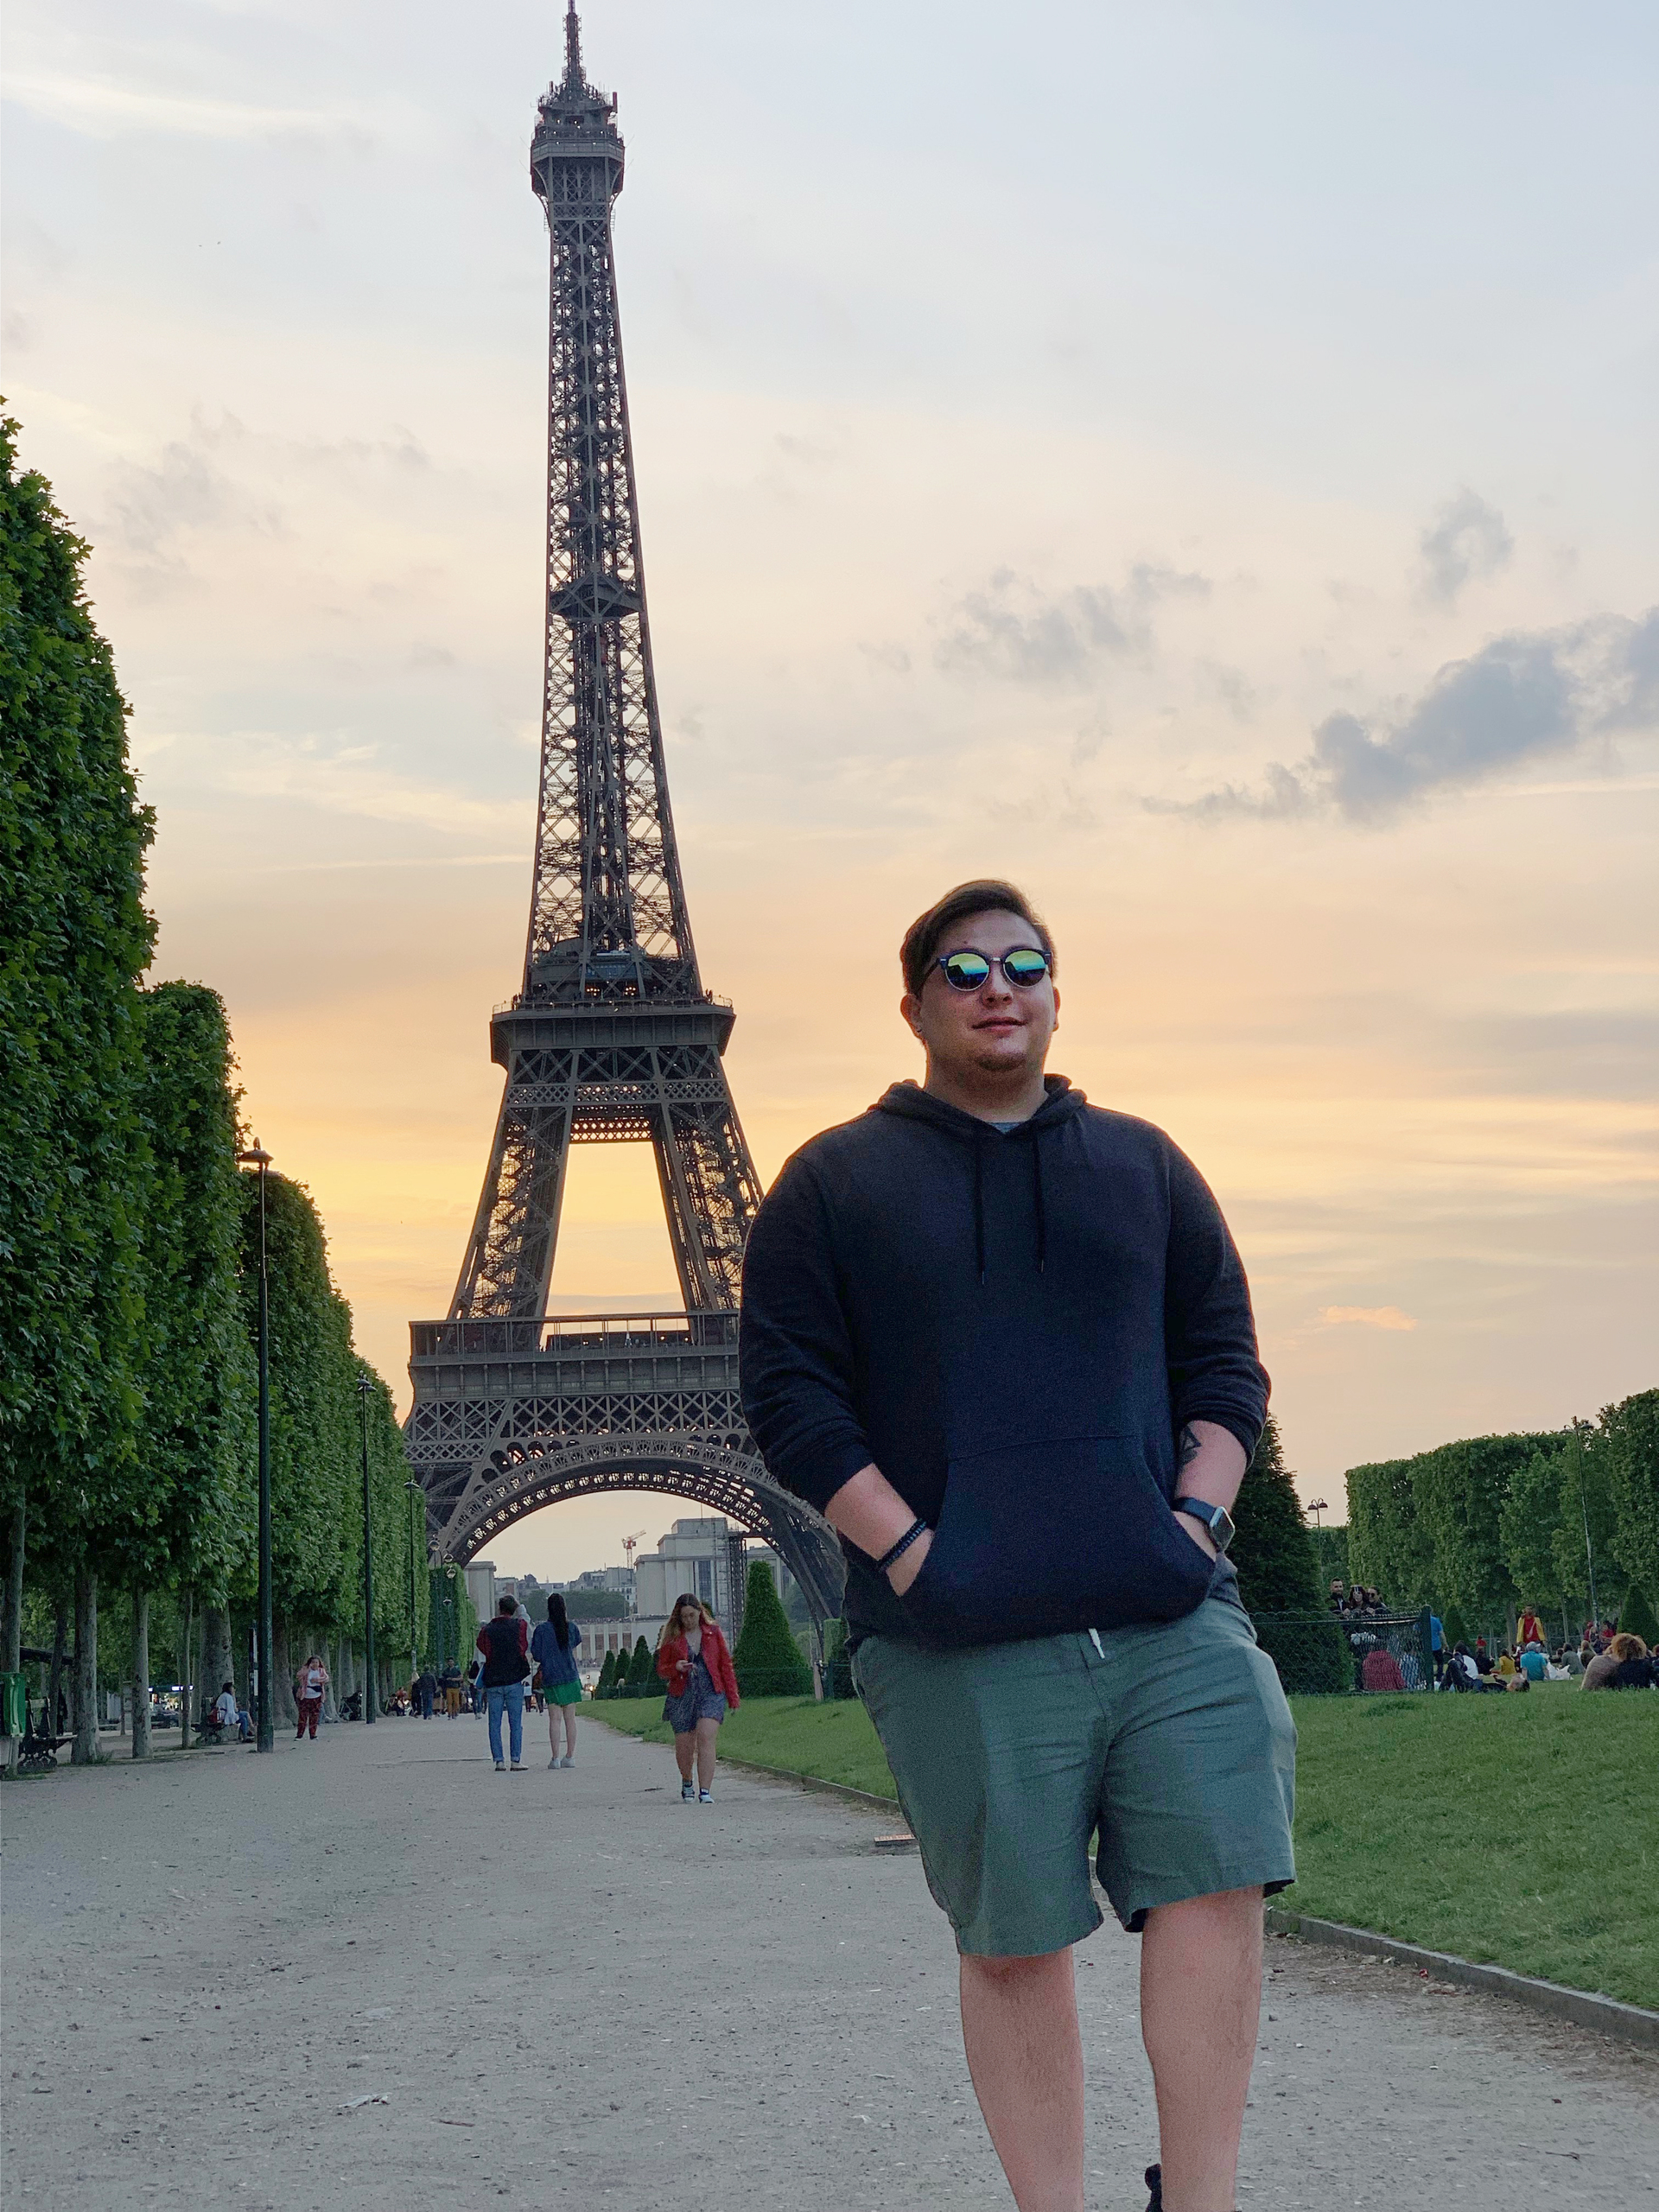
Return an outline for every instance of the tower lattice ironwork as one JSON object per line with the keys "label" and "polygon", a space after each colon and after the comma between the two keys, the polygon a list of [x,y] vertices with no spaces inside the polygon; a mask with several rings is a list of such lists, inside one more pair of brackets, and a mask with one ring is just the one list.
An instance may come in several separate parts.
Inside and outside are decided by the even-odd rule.
{"label": "tower lattice ironwork", "polygon": [[[410,1451],[427,1492],[435,1547],[444,1557],[470,1556],[495,1529],[560,1497],[601,1488],[664,1488],[714,1505],[776,1542],[819,1613],[835,1608],[840,1560],[823,1523],[769,1483],[741,1420],[736,1389],[735,1319],[743,1247],[761,1192],[722,1065],[734,1011],[702,986],[671,811],[650,640],[614,270],[612,213],[625,168],[615,105],[586,80],[574,3],[565,17],[565,71],[540,99],[531,153],[531,181],[546,211],[550,256],[545,671],[538,816],[525,962],[519,992],[492,1020],[492,1052],[506,1079],[481,1198],[447,1320],[412,1324]],[[654,1153],[684,1313],[634,1320],[549,1321],[546,1309],[571,1146],[620,1140],[649,1141]]]}

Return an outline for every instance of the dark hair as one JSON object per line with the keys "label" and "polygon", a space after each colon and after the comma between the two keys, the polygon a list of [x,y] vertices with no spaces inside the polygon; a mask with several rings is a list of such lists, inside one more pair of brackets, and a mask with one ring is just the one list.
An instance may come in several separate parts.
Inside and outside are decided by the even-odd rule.
{"label": "dark hair", "polygon": [[1004,912],[1018,917],[1030,925],[1053,971],[1058,968],[1053,938],[1022,892],[1010,882],[994,879],[977,879],[957,886],[917,918],[906,931],[900,949],[901,968],[907,991],[919,995],[944,933],[954,924],[969,914],[988,912]]}
{"label": "dark hair", "polygon": [[234,1685],[232,1681],[226,1681],[222,1685],[222,1691],[231,1691],[234,1695]]}
{"label": "dark hair", "polygon": [[547,1598],[547,1620],[552,1624],[560,1649],[569,1649],[569,1626],[565,1602],[563,1594],[557,1592],[550,1592]]}
{"label": "dark hair", "polygon": [[498,1615],[503,1617],[516,1614],[517,1609],[517,1601],[512,1595],[503,1594],[498,1601]]}

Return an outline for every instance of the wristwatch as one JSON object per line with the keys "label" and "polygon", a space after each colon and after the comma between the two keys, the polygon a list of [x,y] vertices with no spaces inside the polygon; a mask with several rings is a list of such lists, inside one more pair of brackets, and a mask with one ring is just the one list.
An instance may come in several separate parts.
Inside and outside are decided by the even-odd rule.
{"label": "wristwatch", "polygon": [[1193,1497],[1180,1497],[1174,1499],[1173,1510],[1176,1512],[1187,1515],[1202,1523],[1214,1541],[1218,1554],[1225,1554],[1236,1533],[1235,1524],[1226,1509]]}

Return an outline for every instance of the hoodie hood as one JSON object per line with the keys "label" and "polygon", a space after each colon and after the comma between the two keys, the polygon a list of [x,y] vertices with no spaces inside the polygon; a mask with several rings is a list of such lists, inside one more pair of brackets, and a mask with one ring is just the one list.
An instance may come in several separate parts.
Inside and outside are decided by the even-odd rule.
{"label": "hoodie hood", "polygon": [[870,1110],[925,1123],[972,1150],[972,1192],[976,1266],[979,1282],[985,1282],[984,1162],[988,1145],[1025,1142],[1029,1153],[1034,1226],[1034,1259],[1039,1274],[1046,1272],[1047,1236],[1042,1162],[1042,1139],[1084,1113],[1087,1101],[1064,1076],[1045,1076],[1046,1097],[1034,1114],[1006,1130],[931,1095],[912,1079],[892,1085]]}
{"label": "hoodie hood", "polygon": [[[983,1121],[929,1093],[912,1079],[892,1084],[870,1110],[925,1122],[965,1142],[974,1142],[983,1134],[1001,1135],[995,1123]],[[1014,1138],[1037,1135],[1077,1117],[1088,1104],[1084,1093],[1062,1075],[1045,1076],[1046,1098],[1037,1112],[1007,1133]]]}

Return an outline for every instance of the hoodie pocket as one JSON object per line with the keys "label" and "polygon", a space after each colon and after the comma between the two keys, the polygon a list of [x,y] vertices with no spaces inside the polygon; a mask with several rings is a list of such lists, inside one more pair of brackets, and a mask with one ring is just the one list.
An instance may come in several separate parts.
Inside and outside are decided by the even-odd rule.
{"label": "hoodie pocket", "polygon": [[1205,1600],[1216,1571],[1211,1559],[1184,1532],[1134,1440],[1095,1436],[1006,1446],[952,1459],[938,1528],[923,1567],[901,1601],[925,1642],[957,1646],[1180,1618]]}

